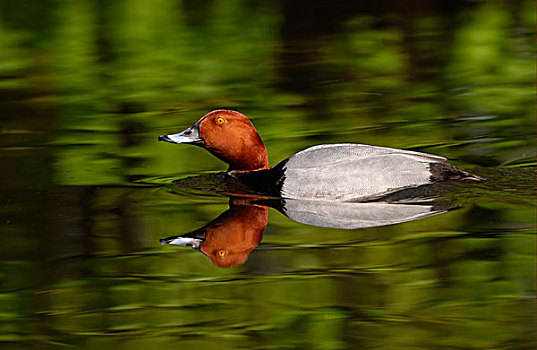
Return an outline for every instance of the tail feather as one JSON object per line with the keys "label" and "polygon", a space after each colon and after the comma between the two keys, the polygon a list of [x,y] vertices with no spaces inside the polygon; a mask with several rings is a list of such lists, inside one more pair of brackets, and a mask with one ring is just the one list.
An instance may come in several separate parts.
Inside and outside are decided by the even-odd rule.
{"label": "tail feather", "polygon": [[471,174],[465,171],[461,170],[450,164],[446,162],[440,162],[436,163],[430,163],[429,168],[431,172],[430,182],[435,182],[449,180],[458,180],[481,181],[486,181],[486,178]]}

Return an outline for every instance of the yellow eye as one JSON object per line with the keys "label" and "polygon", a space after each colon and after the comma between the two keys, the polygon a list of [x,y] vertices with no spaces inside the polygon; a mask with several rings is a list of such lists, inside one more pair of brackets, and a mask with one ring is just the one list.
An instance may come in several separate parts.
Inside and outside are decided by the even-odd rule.
{"label": "yellow eye", "polygon": [[219,252],[218,250],[218,254],[220,257],[224,257],[226,255],[226,251],[224,250],[220,250]]}
{"label": "yellow eye", "polygon": [[216,119],[217,123],[221,125],[224,124],[225,120],[224,118],[220,116],[221,117],[219,117]]}

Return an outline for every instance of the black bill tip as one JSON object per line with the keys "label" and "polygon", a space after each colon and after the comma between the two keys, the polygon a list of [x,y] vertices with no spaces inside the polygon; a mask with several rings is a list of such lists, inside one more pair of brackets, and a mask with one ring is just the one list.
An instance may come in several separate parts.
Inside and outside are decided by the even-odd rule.
{"label": "black bill tip", "polygon": [[167,135],[161,135],[158,137],[158,141],[162,141],[174,143],[173,142]]}

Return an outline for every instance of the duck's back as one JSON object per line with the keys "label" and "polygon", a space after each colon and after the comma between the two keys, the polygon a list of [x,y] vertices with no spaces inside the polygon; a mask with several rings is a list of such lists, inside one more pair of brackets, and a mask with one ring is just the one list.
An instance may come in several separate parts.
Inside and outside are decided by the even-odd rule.
{"label": "duck's back", "polygon": [[315,146],[302,151],[283,161],[273,168],[282,171],[283,177],[281,183],[281,195],[285,198],[319,199],[340,201],[357,200],[381,195],[405,188],[418,186],[449,178],[459,179],[470,175],[447,163],[444,157],[411,151],[357,144],[333,144]]}

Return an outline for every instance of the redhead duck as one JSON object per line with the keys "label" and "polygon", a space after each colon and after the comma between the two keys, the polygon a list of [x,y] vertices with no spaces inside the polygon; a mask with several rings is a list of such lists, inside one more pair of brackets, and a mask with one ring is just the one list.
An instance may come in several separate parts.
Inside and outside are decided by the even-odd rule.
{"label": "redhead duck", "polygon": [[412,151],[359,144],[327,144],[310,147],[282,161],[273,167],[269,166],[267,151],[259,135],[250,120],[244,115],[238,112],[229,110],[215,110],[205,115],[191,127],[179,133],[159,136],[159,140],[174,143],[192,144],[204,148],[229,165],[228,176],[264,194],[285,198],[340,201],[363,201],[408,188],[416,187],[446,180],[485,180],[459,169],[448,163],[445,157]]}

